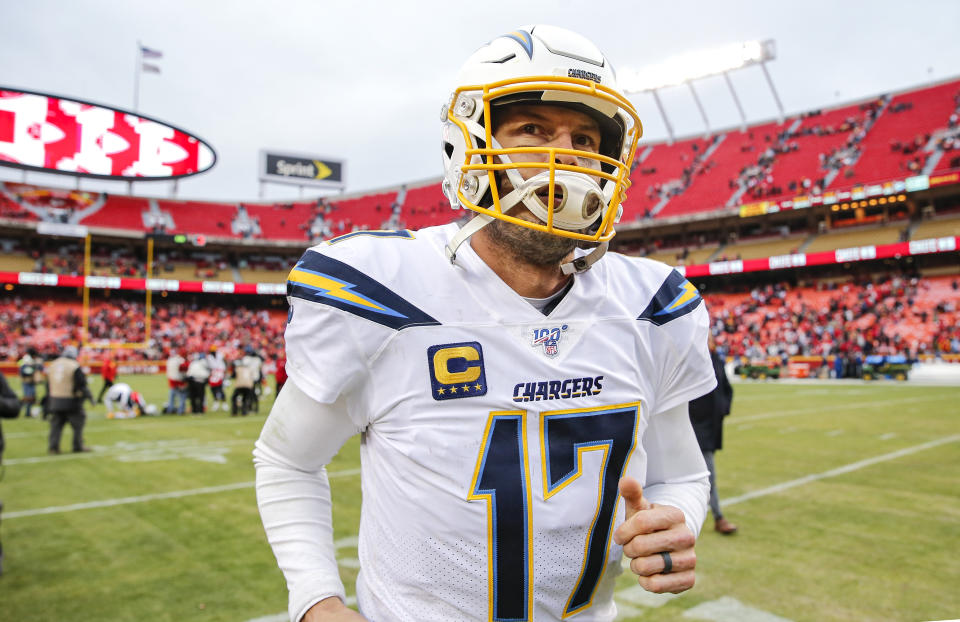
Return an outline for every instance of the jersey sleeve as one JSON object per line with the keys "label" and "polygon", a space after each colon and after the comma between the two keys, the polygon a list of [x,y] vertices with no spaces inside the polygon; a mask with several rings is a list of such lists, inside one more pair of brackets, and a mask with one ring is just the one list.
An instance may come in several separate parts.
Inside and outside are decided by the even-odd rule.
{"label": "jersey sleeve", "polygon": [[[390,269],[391,257],[359,242],[325,252],[315,248],[307,251],[288,275],[287,290],[290,309],[285,333],[288,376],[314,401],[328,404],[349,393],[366,383],[370,376],[370,361],[398,331],[411,327],[439,324],[435,319],[408,301],[395,291]],[[351,416],[360,428],[366,426],[362,407],[350,407]]]}
{"label": "jersey sleeve", "polygon": [[670,363],[664,369],[657,404],[657,411],[662,412],[706,394],[716,386],[716,380],[708,348],[709,316],[704,304],[700,304],[698,309],[694,310],[680,326],[675,327],[671,335],[674,346]]}
{"label": "jersey sleeve", "polygon": [[714,388],[716,381],[708,348],[709,316],[702,298],[696,288],[676,270],[671,270],[638,318],[654,325],[653,333],[656,356],[660,363],[655,402],[652,406],[655,414],[667,411],[674,407],[703,395]]}
{"label": "jersey sleeve", "polygon": [[335,309],[290,296],[288,321],[285,331],[286,353],[286,370],[290,379],[316,402],[330,404],[362,382],[367,372],[365,357],[361,353],[351,325],[351,319]]}

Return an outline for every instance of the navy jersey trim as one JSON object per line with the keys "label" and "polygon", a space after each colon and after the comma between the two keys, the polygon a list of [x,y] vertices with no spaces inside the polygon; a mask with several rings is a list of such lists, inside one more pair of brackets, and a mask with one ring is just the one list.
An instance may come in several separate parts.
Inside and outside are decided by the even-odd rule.
{"label": "navy jersey trim", "polygon": [[287,295],[314,302],[328,305],[396,330],[417,326],[440,325],[438,321],[377,281],[345,263],[309,249],[292,270],[287,280]]}
{"label": "navy jersey trim", "polygon": [[659,327],[669,322],[693,311],[701,304],[702,299],[696,287],[675,270],[672,270],[644,311],[636,319],[652,322]]}

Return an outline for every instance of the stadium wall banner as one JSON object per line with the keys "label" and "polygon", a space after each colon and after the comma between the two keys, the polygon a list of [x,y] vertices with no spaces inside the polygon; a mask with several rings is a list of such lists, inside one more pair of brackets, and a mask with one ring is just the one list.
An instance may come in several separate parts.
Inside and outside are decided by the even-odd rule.
{"label": "stadium wall banner", "polygon": [[133,112],[60,96],[0,86],[0,165],[23,169],[85,177],[138,181],[175,179],[206,172],[216,164],[217,156],[212,147],[200,138],[166,123]]}
{"label": "stadium wall banner", "polygon": [[[877,246],[872,245],[812,253],[800,253],[754,259],[722,261],[705,264],[675,267],[687,278],[796,268],[806,266],[837,264],[924,254],[957,252],[960,248],[960,237],[946,236]],[[237,283],[226,281],[189,281],[173,279],[151,279],[108,276],[78,276],[28,272],[0,272],[0,284],[105,289],[223,294],[286,296],[286,283]]]}
{"label": "stadium wall banner", "polygon": [[304,186],[315,186],[342,190],[345,186],[345,161],[322,156],[287,152],[273,152],[265,150],[260,150],[259,180],[265,182],[274,182]]}
{"label": "stadium wall banner", "polygon": [[822,195],[800,196],[778,201],[767,200],[742,204],[738,207],[740,218],[746,218],[779,212],[783,210],[802,209],[818,205],[834,205],[843,201],[857,201],[877,197],[886,197],[906,192],[917,192],[940,186],[960,184],[960,171],[950,170],[933,176],[921,175],[880,183],[854,186],[848,189],[839,191],[829,190]]}

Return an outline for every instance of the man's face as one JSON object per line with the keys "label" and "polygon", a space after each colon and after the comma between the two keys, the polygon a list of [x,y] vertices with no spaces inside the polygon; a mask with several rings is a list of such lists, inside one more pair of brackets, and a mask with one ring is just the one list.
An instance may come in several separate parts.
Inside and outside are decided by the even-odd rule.
{"label": "man's face", "polygon": [[[546,104],[518,104],[507,105],[497,110],[493,116],[493,136],[502,148],[529,147],[574,149],[591,153],[599,153],[602,135],[599,126],[595,120],[585,113],[559,106]],[[579,157],[568,154],[559,154],[556,160],[562,164],[600,170],[600,161],[587,157]],[[513,162],[546,162],[548,157],[546,153],[519,153],[509,155]],[[537,168],[521,168],[517,170],[523,179],[527,179],[546,170]],[[501,185],[510,183],[503,177]]]}
{"label": "man's face", "polygon": [[[493,118],[493,136],[502,148],[531,147],[573,149],[599,154],[601,139],[600,128],[595,120],[587,114],[559,106],[544,104],[511,104],[497,110]],[[492,238],[511,249],[519,258],[536,265],[558,265],[576,246],[576,240],[523,227],[495,219],[488,226]],[[560,153],[556,159],[558,163],[600,170],[600,163],[595,159]],[[509,155],[512,162],[547,162],[548,155],[544,153],[519,153]],[[542,222],[521,203],[507,212],[512,216],[532,222]],[[500,197],[514,189],[506,174],[497,175]],[[525,181],[547,169],[539,168],[520,168],[516,170]],[[548,189],[542,189],[537,195],[545,205],[549,200]],[[560,204],[559,187],[555,193],[554,204]]]}

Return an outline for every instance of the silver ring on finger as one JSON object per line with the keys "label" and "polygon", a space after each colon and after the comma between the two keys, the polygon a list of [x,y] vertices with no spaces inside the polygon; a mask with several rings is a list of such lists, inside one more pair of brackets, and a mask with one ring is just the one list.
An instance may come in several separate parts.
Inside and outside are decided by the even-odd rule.
{"label": "silver ring on finger", "polygon": [[662,557],[664,564],[664,568],[660,574],[668,574],[672,571],[673,565],[672,558],[669,552],[661,552],[658,554]]}

